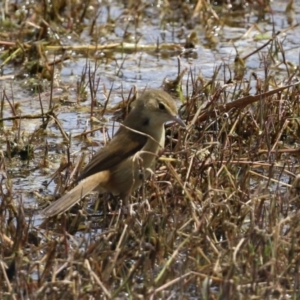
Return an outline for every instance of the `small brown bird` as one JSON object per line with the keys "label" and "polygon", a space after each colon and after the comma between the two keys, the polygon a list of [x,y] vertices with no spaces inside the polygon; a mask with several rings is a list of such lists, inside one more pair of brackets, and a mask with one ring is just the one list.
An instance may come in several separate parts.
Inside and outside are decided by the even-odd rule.
{"label": "small brown bird", "polygon": [[42,214],[48,217],[60,214],[68,210],[81,199],[90,192],[97,189],[101,192],[109,192],[115,195],[119,195],[126,202],[132,191],[139,187],[142,183],[151,173],[146,169],[153,167],[158,151],[164,147],[165,141],[165,134],[164,123],[168,121],[174,121],[184,127],[184,122],[179,118],[177,108],[175,102],[171,96],[165,92],[160,90],[148,89],[133,103],[133,107],[126,119],[112,139],[106,146],[97,152],[81,173],[78,179],[78,185],[42,211]]}

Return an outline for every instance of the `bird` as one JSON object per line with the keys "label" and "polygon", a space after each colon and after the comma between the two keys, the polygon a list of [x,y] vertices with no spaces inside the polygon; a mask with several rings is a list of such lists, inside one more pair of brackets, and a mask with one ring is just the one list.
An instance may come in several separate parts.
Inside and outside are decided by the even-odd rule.
{"label": "bird", "polygon": [[166,92],[162,90],[152,89],[147,89],[132,103],[132,107],[127,117],[109,143],[98,151],[92,158],[90,162],[85,166],[77,180],[77,185],[60,198],[41,211],[45,217],[52,217],[63,213],[67,211],[89,193],[97,189],[100,193],[107,192],[119,196],[126,203],[132,192],[136,189],[149,177],[159,151],[164,148],[165,142],[165,129],[164,124],[169,121],[177,122],[180,126],[185,127],[185,124],[179,116],[177,107],[174,99]]}

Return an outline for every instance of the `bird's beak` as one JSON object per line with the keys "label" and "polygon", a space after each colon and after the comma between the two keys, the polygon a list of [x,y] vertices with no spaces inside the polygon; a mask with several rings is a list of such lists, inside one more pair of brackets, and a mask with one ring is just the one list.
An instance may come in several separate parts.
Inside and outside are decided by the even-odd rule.
{"label": "bird's beak", "polygon": [[177,115],[175,116],[174,116],[173,120],[177,123],[183,127],[186,127],[186,125],[181,118]]}

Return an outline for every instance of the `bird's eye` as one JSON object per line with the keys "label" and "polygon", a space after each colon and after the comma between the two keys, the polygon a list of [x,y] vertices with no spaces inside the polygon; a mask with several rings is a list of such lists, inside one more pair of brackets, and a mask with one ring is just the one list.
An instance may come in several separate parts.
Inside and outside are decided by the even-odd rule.
{"label": "bird's eye", "polygon": [[160,110],[165,110],[165,108],[164,104],[160,103],[159,104],[158,106]]}

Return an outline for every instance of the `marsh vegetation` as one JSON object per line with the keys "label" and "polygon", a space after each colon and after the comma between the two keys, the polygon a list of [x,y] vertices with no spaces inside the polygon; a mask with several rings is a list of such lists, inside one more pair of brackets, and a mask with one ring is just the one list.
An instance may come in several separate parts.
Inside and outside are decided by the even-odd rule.
{"label": "marsh vegetation", "polygon": [[[2,299],[285,299],[298,299],[300,278],[299,156],[300,152],[299,93],[299,0],[286,2],[274,0],[224,1],[191,0],[187,1],[75,1],[33,1],[2,2],[0,25],[0,102],[0,179],[0,253],[1,257],[0,294]],[[165,89],[177,100],[181,116],[188,126],[186,130],[168,123],[166,133],[167,144],[157,161],[155,174],[132,197],[135,215],[122,214],[122,200],[105,195],[91,195],[62,216],[45,220],[38,212],[69,189],[82,167],[98,149],[108,142],[128,112],[129,105],[146,86]]]}

